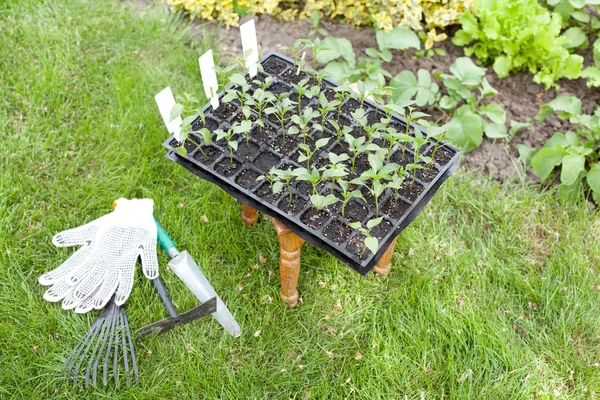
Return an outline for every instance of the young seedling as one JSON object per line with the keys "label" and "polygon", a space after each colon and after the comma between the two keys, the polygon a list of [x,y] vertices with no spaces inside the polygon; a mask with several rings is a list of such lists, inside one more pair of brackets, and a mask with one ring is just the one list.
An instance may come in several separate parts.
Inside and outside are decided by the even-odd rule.
{"label": "young seedling", "polygon": [[237,134],[244,132],[240,124],[234,123],[228,130],[218,129],[214,131],[216,136],[217,140],[226,139],[229,151],[230,161],[230,165],[234,164],[233,163],[233,155],[234,151],[237,151],[238,146],[238,142],[232,139]]}
{"label": "young seedling", "polygon": [[297,84],[292,84],[292,87],[297,91],[298,95],[297,101],[298,115],[302,114],[301,109],[301,101],[302,97],[307,97],[305,98],[310,99],[318,94],[319,90],[318,86],[307,87],[308,80],[307,78],[302,80]]}
{"label": "young seedling", "polygon": [[278,176],[273,172],[276,170],[273,166],[268,172],[263,175],[258,176],[256,180],[258,182],[264,180],[268,182],[272,189],[273,193],[279,193],[283,187],[283,183],[278,180]]}
{"label": "young seedling", "polygon": [[358,123],[361,128],[361,131],[365,130],[364,129],[368,124],[368,120],[366,116],[365,111],[363,108],[358,108],[352,112],[351,115],[354,120]]}
{"label": "young seedling", "polygon": [[264,123],[262,120],[262,115],[267,105],[271,102],[275,101],[275,96],[270,92],[266,91],[261,88],[256,89],[247,103],[250,106],[254,107],[254,110],[257,112],[258,116],[256,123],[260,128],[264,127]]}
{"label": "young seedling", "polygon": [[327,196],[320,195],[318,194],[314,194],[310,196],[311,203],[313,204],[314,208],[320,211],[324,209],[326,207],[333,204],[337,203],[339,200],[337,197],[332,194],[328,194]]}
{"label": "young seedling", "polygon": [[351,96],[353,92],[351,88],[349,87],[347,83],[344,83],[339,86],[338,86],[333,89],[336,93],[335,96],[336,98],[339,102],[337,108],[337,117],[338,121],[340,119],[341,111],[342,106],[344,101]]}
{"label": "young seedling", "polygon": [[[371,168],[361,174],[359,178],[354,179],[351,183],[360,184],[365,186],[373,196],[375,201],[376,212],[379,212],[379,198],[385,190],[387,186],[381,181],[389,181],[392,179],[392,175],[399,167],[399,165],[394,163],[383,164],[384,158],[382,152],[377,152],[368,154],[368,161]],[[366,183],[370,181],[370,185]]]}
{"label": "young seedling", "polygon": [[233,100],[237,99],[240,104],[241,108],[244,108],[246,101],[250,100],[251,96],[248,92],[250,88],[244,77],[238,73],[230,75],[229,82],[234,85],[232,88],[227,90],[225,95],[223,98],[223,102],[230,102]]}
{"label": "young seedling", "polygon": [[366,85],[363,81],[359,81],[358,80],[356,89],[357,89],[360,99],[360,106],[361,110],[363,108],[365,99],[371,95],[370,91],[367,87]]}
{"label": "young seedling", "polygon": [[352,130],[352,128],[348,126],[346,126],[340,127],[339,123],[333,119],[328,121],[334,129],[336,133],[337,137],[336,142],[341,144],[341,141],[345,134],[349,134]]}
{"label": "young seedling", "polygon": [[324,93],[322,92],[319,94],[318,109],[321,114],[321,127],[325,127],[325,119],[328,114],[336,109],[337,105],[338,107],[339,100],[328,101]]}
{"label": "young seedling", "polygon": [[406,178],[406,171],[400,166],[396,171],[396,173],[391,176],[391,180],[387,183],[387,187],[391,189],[395,190],[396,196],[395,194],[394,202],[396,201],[399,195],[399,191],[402,186],[402,185]]}
{"label": "young seedling", "polygon": [[225,87],[228,81],[227,79],[233,70],[234,71],[237,67],[238,66],[232,63],[224,67],[221,67],[217,65],[214,66],[214,70],[217,76],[217,80],[218,82],[220,87]]}
{"label": "young seedling", "polygon": [[347,167],[343,162],[349,160],[349,156],[346,154],[342,154],[338,155],[334,153],[330,152],[328,155],[329,163],[323,170],[323,176],[324,180],[331,179],[331,190],[333,194],[333,192],[336,181],[348,175]]}
{"label": "young seedling", "polygon": [[435,144],[433,149],[431,153],[431,163],[435,162],[435,155],[439,147],[443,145],[443,141],[447,140],[450,138],[446,135],[447,131],[447,125],[445,125],[440,127],[436,126],[429,126],[427,129],[427,139],[434,139]]}
{"label": "young seedling", "polygon": [[371,236],[371,232],[373,228],[380,224],[384,217],[380,217],[378,218],[369,220],[366,225],[366,229],[362,226],[361,222],[357,222],[349,223],[348,225],[353,228],[359,231],[365,235],[364,245],[363,250],[360,256],[362,257],[367,247],[374,255],[377,251],[379,246],[378,238]]}
{"label": "young seedling", "polygon": [[383,136],[388,143],[387,154],[387,158],[386,162],[390,162],[389,161],[394,148],[397,144],[402,143],[410,142],[413,138],[403,133],[398,132],[397,130],[392,127],[389,127],[384,131]]}
{"label": "young seedling", "polygon": [[329,50],[328,48],[322,46],[319,38],[316,38],[314,43],[307,39],[299,39],[299,42],[305,45],[305,48],[310,50],[312,53],[313,59],[312,63],[312,67],[313,71],[317,71],[317,59],[319,55],[322,51]]}
{"label": "young seedling", "polygon": [[[291,186],[291,181],[294,177],[293,172],[291,168],[287,168],[286,170],[276,169],[272,169],[271,171],[275,178],[277,182],[274,184],[280,183],[282,186],[277,186],[279,190],[277,191],[274,190],[274,193],[277,193],[283,187],[284,183],[289,193],[288,204],[292,204],[293,194]],[[275,190],[275,185],[274,188]]]}
{"label": "young seedling", "polygon": [[285,128],[286,114],[294,109],[293,102],[289,98],[289,93],[283,93],[279,95],[274,103],[274,106],[266,108],[264,111],[266,115],[274,114],[277,119],[281,125],[282,137],[285,137]]}
{"label": "young seedling", "polygon": [[365,201],[365,200],[360,190],[356,189],[351,191],[349,189],[349,182],[339,179],[338,184],[342,190],[341,194],[343,198],[342,203],[341,212],[343,217],[345,214],[345,207],[349,200],[354,197],[359,198]]}
{"label": "young seedling", "polygon": [[234,124],[235,128],[234,129],[234,133],[244,133],[244,134],[246,138],[246,143],[248,146],[249,140],[249,134],[253,124],[252,121],[248,120],[243,120],[239,124]]}
{"label": "young seedling", "polygon": [[311,108],[313,107],[307,107],[303,113],[296,115],[292,115],[291,120],[298,126],[292,126],[288,129],[288,133],[293,134],[301,133],[303,137],[303,143],[306,144],[306,140],[310,126],[311,121],[315,118],[319,117],[319,112]]}
{"label": "young seedling", "polygon": [[330,138],[323,138],[315,141],[315,150],[311,149],[308,145],[304,144],[298,144],[299,148],[305,153],[299,156],[298,162],[302,162],[306,161],[307,169],[310,169],[310,162],[315,153],[316,153],[322,148],[328,144]]}
{"label": "young seedling", "polygon": [[273,80],[273,77],[271,76],[267,76],[264,81],[260,81],[259,79],[256,79],[252,81],[256,86],[257,84],[257,89],[259,88],[266,92],[268,87],[270,86]]}
{"label": "young seedling", "polygon": [[355,162],[359,155],[367,151],[374,151],[379,149],[378,145],[372,144],[365,144],[365,137],[354,138],[351,134],[345,134],[345,139],[349,146],[349,150],[352,155],[351,158],[351,173],[353,174],[355,170]]}
{"label": "young seedling", "polygon": [[309,173],[309,170],[305,168],[298,168],[294,170],[293,169],[292,174],[298,179],[296,180],[309,182],[312,186],[312,193],[317,195],[317,186],[324,180],[317,168],[313,168]]}
{"label": "young seedling", "polygon": [[296,70],[297,60],[298,56],[303,49],[302,47],[302,43],[300,41],[296,41],[293,46],[283,46],[279,48],[282,50],[291,52],[293,57],[293,67],[294,71]]}
{"label": "young seedling", "polygon": [[[415,136],[412,140],[412,144],[414,153],[413,165],[416,165],[422,168],[419,163],[420,149],[426,144],[430,142],[424,137],[419,129],[415,129]],[[426,163],[430,161],[429,157],[420,156]],[[419,168],[414,168],[413,182],[416,176],[416,170]]]}
{"label": "young seedling", "polygon": [[[184,92],[184,96],[177,96],[177,102],[170,112],[170,122],[179,117],[182,117],[182,121],[180,125],[179,145],[177,149],[179,153],[185,156],[187,154],[187,150],[184,145],[186,140],[196,145],[199,150],[204,154],[200,143],[196,143],[189,135],[193,122],[199,117],[205,123],[205,116],[196,97]],[[206,144],[210,144],[211,140],[211,134],[209,130],[205,128],[202,128],[196,133],[200,134]]]}

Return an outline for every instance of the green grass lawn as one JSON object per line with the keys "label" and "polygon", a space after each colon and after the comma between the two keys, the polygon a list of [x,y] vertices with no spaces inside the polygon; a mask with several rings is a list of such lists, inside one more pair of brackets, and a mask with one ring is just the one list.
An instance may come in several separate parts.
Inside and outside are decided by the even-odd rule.
{"label": "green grass lawn", "polygon": [[[0,4],[0,138],[0,398],[80,397],[141,398],[360,398],[364,399],[415,398],[587,398],[600,391],[600,248],[600,221],[584,206],[561,206],[551,194],[518,185],[498,185],[463,169],[450,179],[418,219],[400,236],[390,277],[360,276],[327,253],[310,246],[304,247],[299,288],[303,302],[293,311],[278,302],[278,243],[271,225],[263,221],[253,229],[245,229],[240,218],[240,205],[217,187],[203,182],[165,159],[161,143],[167,135],[152,96],[169,84],[176,92],[201,90],[196,58],[212,44],[209,36],[203,44],[191,44],[184,24],[157,6],[144,13],[128,2],[69,0],[43,1],[24,0]],[[142,384],[141,388],[100,388],[85,390],[68,386],[60,374],[61,364],[98,314],[76,315],[43,300],[37,276],[59,265],[73,249],[56,249],[49,239],[58,231],[83,224],[110,211],[114,198],[153,197],[156,215],[180,246],[190,251],[241,324],[243,335],[233,340],[212,319],[204,319],[136,345]],[[151,285],[138,270],[136,285],[127,305],[132,327],[137,328],[167,316]],[[161,267],[161,273],[179,310],[188,310],[198,303],[175,276]],[[161,266],[168,259],[160,253]]]}

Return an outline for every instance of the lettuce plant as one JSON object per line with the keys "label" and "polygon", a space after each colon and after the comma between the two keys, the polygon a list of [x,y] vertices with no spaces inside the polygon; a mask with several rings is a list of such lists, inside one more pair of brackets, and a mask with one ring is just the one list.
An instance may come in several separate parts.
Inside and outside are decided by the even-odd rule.
{"label": "lettuce plant", "polygon": [[547,89],[556,85],[556,81],[561,78],[576,79],[581,71],[583,59],[580,55],[570,54],[568,48],[571,42],[567,36],[561,36],[562,17],[558,14],[552,13],[536,0],[515,0],[507,1],[485,0],[476,0],[474,14],[468,11],[461,16],[460,21],[462,29],[457,32],[452,40],[455,45],[465,46],[465,55],[473,54],[483,62],[493,62],[493,68],[499,77],[506,77],[510,72],[527,70],[534,74],[534,81],[545,85]]}

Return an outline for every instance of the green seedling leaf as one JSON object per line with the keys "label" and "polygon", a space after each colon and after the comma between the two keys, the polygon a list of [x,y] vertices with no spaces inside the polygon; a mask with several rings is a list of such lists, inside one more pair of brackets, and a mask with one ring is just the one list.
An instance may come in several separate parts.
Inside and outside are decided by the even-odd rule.
{"label": "green seedling leaf", "polygon": [[520,121],[511,120],[510,124],[509,135],[512,137],[521,130],[526,128],[530,128],[531,127],[531,123],[528,118],[528,122],[518,122]]}
{"label": "green seedling leaf", "polygon": [[553,112],[557,112],[559,118],[564,119],[579,114],[581,107],[581,100],[576,97],[572,96],[559,96],[550,102],[540,107],[540,112],[536,115],[535,119],[539,121],[543,120]]}
{"label": "green seedling leaf", "polygon": [[366,225],[369,230],[373,228],[381,223],[383,219],[383,217],[379,217],[379,218],[369,220]]}
{"label": "green seedling leaf", "polygon": [[569,39],[569,43],[564,45],[564,47],[570,49],[582,47],[587,47],[588,41],[587,36],[581,28],[577,27],[572,27],[563,32],[563,36]]}
{"label": "green seedling leaf", "polygon": [[365,246],[374,254],[377,252],[379,244],[378,239],[374,237],[369,237],[366,237],[364,241]]}
{"label": "green seedling leaf", "polygon": [[376,32],[376,37],[380,52],[386,49],[401,50],[405,50],[409,48],[414,48],[418,50],[421,48],[421,43],[416,33],[410,30],[398,27],[397,27],[390,31],[386,31],[380,30]]}
{"label": "green seedling leaf", "polygon": [[531,165],[534,172],[541,180],[546,180],[555,167],[559,165],[562,161],[565,151],[557,145],[555,148],[545,148],[541,149],[538,153],[533,156],[531,160]]}
{"label": "green seedling leaf", "polygon": [[462,148],[467,152],[471,151],[476,148],[481,144],[483,137],[483,121],[479,115],[477,115],[470,111],[466,111],[462,115],[453,117],[450,122],[445,125],[447,128],[447,135],[455,145]]}
{"label": "green seedling leaf", "polygon": [[519,158],[525,167],[530,167],[531,165],[531,161],[533,157],[536,153],[538,151],[534,148],[531,148],[527,146],[522,144],[518,144],[516,147],[519,153]]}
{"label": "green seedling leaf", "polygon": [[469,57],[459,57],[455,62],[450,68],[450,70],[459,80],[463,85],[468,86],[476,86],[480,84],[482,79],[486,72],[486,68],[477,67]]}
{"label": "green seedling leaf", "polygon": [[504,109],[499,105],[495,103],[491,103],[480,108],[481,113],[487,116],[492,122],[499,124],[504,124],[506,120],[506,113]]}
{"label": "green seedling leaf", "polygon": [[170,121],[168,122],[171,122],[177,118],[182,114],[184,110],[184,106],[182,104],[176,103],[173,107],[170,112]]}
{"label": "green seedling leaf", "polygon": [[326,49],[319,52],[316,60],[321,64],[327,64],[339,58],[344,58],[350,67],[354,66],[356,61],[355,56],[351,42],[344,38],[326,37],[322,42],[322,44]]}
{"label": "green seedling leaf", "polygon": [[586,176],[586,180],[589,186],[592,190],[593,191],[595,196],[600,195],[600,163],[596,163],[588,172]]}
{"label": "green seedling leaf", "polygon": [[561,178],[561,183],[565,185],[569,186],[575,183],[578,179],[580,174],[584,171],[585,163],[585,156],[581,155],[572,155],[570,154],[563,157],[562,161]]}
{"label": "green seedling leaf", "polygon": [[507,135],[507,130],[504,124],[494,123],[490,123],[485,126],[484,130],[485,134],[487,137],[492,139],[505,138],[509,135]]}

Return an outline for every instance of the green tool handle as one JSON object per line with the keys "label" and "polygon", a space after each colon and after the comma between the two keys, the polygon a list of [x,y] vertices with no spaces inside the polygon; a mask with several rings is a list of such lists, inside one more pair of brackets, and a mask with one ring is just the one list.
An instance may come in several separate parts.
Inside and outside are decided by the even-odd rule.
{"label": "green tool handle", "polygon": [[168,234],[156,218],[155,217],[155,222],[157,226],[157,239],[162,249],[168,254],[169,254],[169,250],[173,248],[177,248],[175,243]]}

